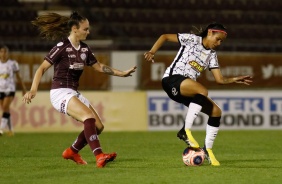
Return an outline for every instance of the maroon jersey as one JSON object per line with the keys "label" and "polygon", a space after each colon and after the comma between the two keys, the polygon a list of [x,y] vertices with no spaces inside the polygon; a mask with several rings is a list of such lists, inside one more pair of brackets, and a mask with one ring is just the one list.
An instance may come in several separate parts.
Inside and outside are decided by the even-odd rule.
{"label": "maroon jersey", "polygon": [[97,62],[97,60],[86,43],[80,42],[80,46],[79,49],[75,49],[72,45],[68,39],[67,39],[62,42],[60,42],[48,53],[44,59],[48,61],[50,64],[54,65],[54,74],[51,89],[62,88],[69,88],[77,90],[79,83],[79,79],[83,71],[85,65],[87,66],[91,66]]}

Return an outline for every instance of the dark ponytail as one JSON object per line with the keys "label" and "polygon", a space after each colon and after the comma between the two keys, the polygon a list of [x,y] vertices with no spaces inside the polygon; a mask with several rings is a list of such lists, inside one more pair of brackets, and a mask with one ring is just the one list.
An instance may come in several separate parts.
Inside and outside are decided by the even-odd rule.
{"label": "dark ponytail", "polygon": [[226,33],[227,35],[227,30],[222,24],[218,23],[212,23],[208,25],[204,30],[201,28],[199,29],[195,28],[197,31],[197,33],[191,32],[203,38],[207,36],[208,32],[209,29],[221,31]]}

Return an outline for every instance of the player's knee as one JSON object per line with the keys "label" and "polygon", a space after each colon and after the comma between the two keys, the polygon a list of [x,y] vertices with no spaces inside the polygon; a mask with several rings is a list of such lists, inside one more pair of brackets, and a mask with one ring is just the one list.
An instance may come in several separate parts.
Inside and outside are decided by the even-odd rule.
{"label": "player's knee", "polygon": [[206,89],[202,89],[204,90],[200,90],[202,91],[198,94],[200,94],[206,97],[208,96],[208,90]]}
{"label": "player's knee", "polygon": [[82,114],[81,113],[81,118],[83,122],[88,119],[95,119],[96,122],[96,117],[94,116],[92,112],[87,112],[89,113],[86,112]]}
{"label": "player's knee", "polygon": [[207,97],[205,95],[201,94],[196,94],[193,98],[191,102],[197,104],[201,105],[202,106],[206,105],[209,101]]}
{"label": "player's knee", "polygon": [[202,95],[206,97],[208,96],[208,90],[205,88],[200,88],[196,90],[196,94],[198,94]]}
{"label": "player's knee", "polygon": [[214,105],[213,108],[212,112],[212,116],[216,117],[220,117],[222,113],[222,110],[216,105]]}
{"label": "player's knee", "polygon": [[104,129],[104,125],[97,127],[96,125],[96,130],[98,135],[101,134]]}

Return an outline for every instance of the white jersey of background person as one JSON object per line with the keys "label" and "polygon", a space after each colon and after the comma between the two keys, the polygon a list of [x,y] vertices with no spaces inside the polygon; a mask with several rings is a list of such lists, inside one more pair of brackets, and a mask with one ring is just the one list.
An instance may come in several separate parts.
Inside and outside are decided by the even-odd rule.
{"label": "white jersey of background person", "polygon": [[16,89],[14,73],[15,72],[19,71],[19,66],[17,61],[9,59],[7,62],[3,63],[0,60],[0,92],[14,92]]}

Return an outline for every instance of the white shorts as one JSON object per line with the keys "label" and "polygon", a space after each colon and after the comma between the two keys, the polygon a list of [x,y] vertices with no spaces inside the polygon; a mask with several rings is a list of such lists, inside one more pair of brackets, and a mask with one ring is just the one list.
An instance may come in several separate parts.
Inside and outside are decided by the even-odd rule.
{"label": "white shorts", "polygon": [[52,89],[50,92],[50,99],[53,106],[56,110],[64,114],[67,114],[67,108],[69,100],[74,96],[75,96],[83,103],[88,107],[90,107],[90,103],[88,99],[87,99],[82,95],[78,92],[72,89],[68,88],[61,88],[57,89]]}

